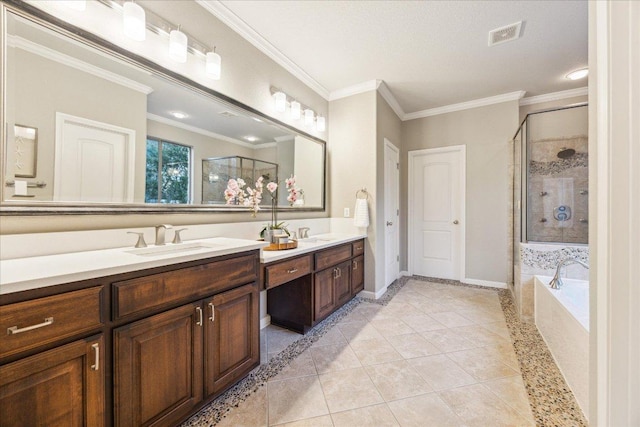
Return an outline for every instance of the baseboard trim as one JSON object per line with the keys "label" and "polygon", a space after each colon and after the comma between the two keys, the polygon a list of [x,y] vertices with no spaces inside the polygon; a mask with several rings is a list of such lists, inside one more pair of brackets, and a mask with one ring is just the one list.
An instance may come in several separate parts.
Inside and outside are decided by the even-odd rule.
{"label": "baseboard trim", "polygon": [[407,271],[400,271],[400,277],[405,276],[411,276],[411,274]]}
{"label": "baseboard trim", "polygon": [[461,280],[461,283],[467,284],[474,285],[489,287],[504,289],[508,288],[507,284],[503,282],[499,282],[483,280],[473,279],[469,278],[465,278]]}
{"label": "baseboard trim", "polygon": [[364,290],[359,293],[358,295],[364,298],[373,299],[377,300],[378,299],[383,296],[386,292],[388,287],[386,286],[378,291],[374,293],[374,292]]}
{"label": "baseboard trim", "polygon": [[267,314],[264,318],[260,319],[260,329],[264,329],[265,328],[271,324],[271,316]]}

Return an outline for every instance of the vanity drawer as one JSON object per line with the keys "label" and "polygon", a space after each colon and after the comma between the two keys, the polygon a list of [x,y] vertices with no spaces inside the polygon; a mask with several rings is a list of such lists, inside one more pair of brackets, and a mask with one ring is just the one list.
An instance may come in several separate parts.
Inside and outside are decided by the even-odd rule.
{"label": "vanity drawer", "polygon": [[4,335],[0,342],[0,358],[12,355],[82,333],[97,329],[103,324],[101,305],[103,285],[90,288],[8,305],[0,307],[0,334]]}
{"label": "vanity drawer", "polygon": [[112,291],[114,320],[137,313],[168,306],[180,301],[191,301],[209,296],[235,286],[241,285],[257,280],[257,255],[245,255],[192,267],[142,277],[113,283]]}
{"label": "vanity drawer", "polygon": [[315,254],[315,269],[320,270],[337,264],[351,257],[352,245],[349,243],[333,248],[322,251]]}
{"label": "vanity drawer", "polygon": [[352,243],[353,256],[362,255],[364,252],[364,240],[359,240]]}
{"label": "vanity drawer", "polygon": [[289,260],[265,267],[265,287],[268,289],[282,284],[311,273],[311,257],[309,256],[302,257]]}

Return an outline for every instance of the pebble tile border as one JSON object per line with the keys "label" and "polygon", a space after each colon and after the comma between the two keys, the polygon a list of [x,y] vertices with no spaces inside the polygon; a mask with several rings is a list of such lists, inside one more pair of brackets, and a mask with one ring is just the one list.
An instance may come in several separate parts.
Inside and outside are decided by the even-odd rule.
{"label": "pebble tile border", "polygon": [[588,167],[588,153],[577,153],[568,159],[562,159],[550,161],[548,162],[531,160],[529,164],[529,172],[533,175],[553,175],[565,172],[569,169],[579,167],[584,168]]}
{"label": "pebble tile border", "polygon": [[547,251],[543,250],[537,250],[525,247],[521,247],[520,252],[520,256],[523,264],[531,267],[543,269],[550,269],[555,270],[560,261],[570,257],[575,258],[583,262],[588,263],[589,261],[589,251],[588,247],[564,247],[560,249]]}
{"label": "pebble tile border", "polygon": [[489,288],[484,286],[465,284],[459,281],[418,276],[403,276],[390,285],[384,295],[376,300],[360,297],[356,297],[278,354],[252,371],[249,375],[182,424],[182,427],[213,426],[219,422],[234,408],[274,377],[293,360],[329,331],[356,307],[364,302],[386,306],[409,280],[437,283],[494,291],[498,294],[520,367],[534,417],[538,426],[588,426],[572,393],[563,378],[535,325],[520,321],[516,313],[511,292],[506,289]]}

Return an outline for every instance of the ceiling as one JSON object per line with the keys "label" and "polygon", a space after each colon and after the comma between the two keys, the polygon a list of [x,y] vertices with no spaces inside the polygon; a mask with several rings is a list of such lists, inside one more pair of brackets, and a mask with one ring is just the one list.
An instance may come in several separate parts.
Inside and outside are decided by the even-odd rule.
{"label": "ceiling", "polygon": [[[226,22],[230,20],[266,52],[280,63],[287,63],[290,70],[326,98],[333,99],[356,85],[377,80],[383,80],[403,113],[407,114],[473,100],[524,90],[529,97],[587,86],[586,80],[570,81],[563,77],[570,71],[587,66],[587,46],[588,30],[587,1],[277,1],[229,1],[199,0],[200,4]],[[488,31],[523,20],[521,38],[488,48]]]}

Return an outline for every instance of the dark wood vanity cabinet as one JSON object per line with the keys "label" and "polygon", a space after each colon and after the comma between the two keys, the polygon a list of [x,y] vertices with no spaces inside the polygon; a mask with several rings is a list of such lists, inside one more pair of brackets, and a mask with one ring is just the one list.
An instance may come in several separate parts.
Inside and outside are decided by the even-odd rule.
{"label": "dark wood vanity cabinet", "polygon": [[[264,286],[267,290],[267,310],[271,318],[271,323],[305,334],[311,328],[347,302],[364,288],[364,240],[358,240],[297,257],[267,264],[263,267]],[[287,277],[287,272],[291,274],[296,277]],[[300,272],[307,273],[300,276]]]}
{"label": "dark wood vanity cabinet", "polygon": [[8,332],[0,342],[0,426],[53,425],[66,426],[172,426],[178,424],[258,366],[260,361],[259,318],[258,249],[248,252],[62,285],[34,290],[32,294],[0,296],[0,330]]}

